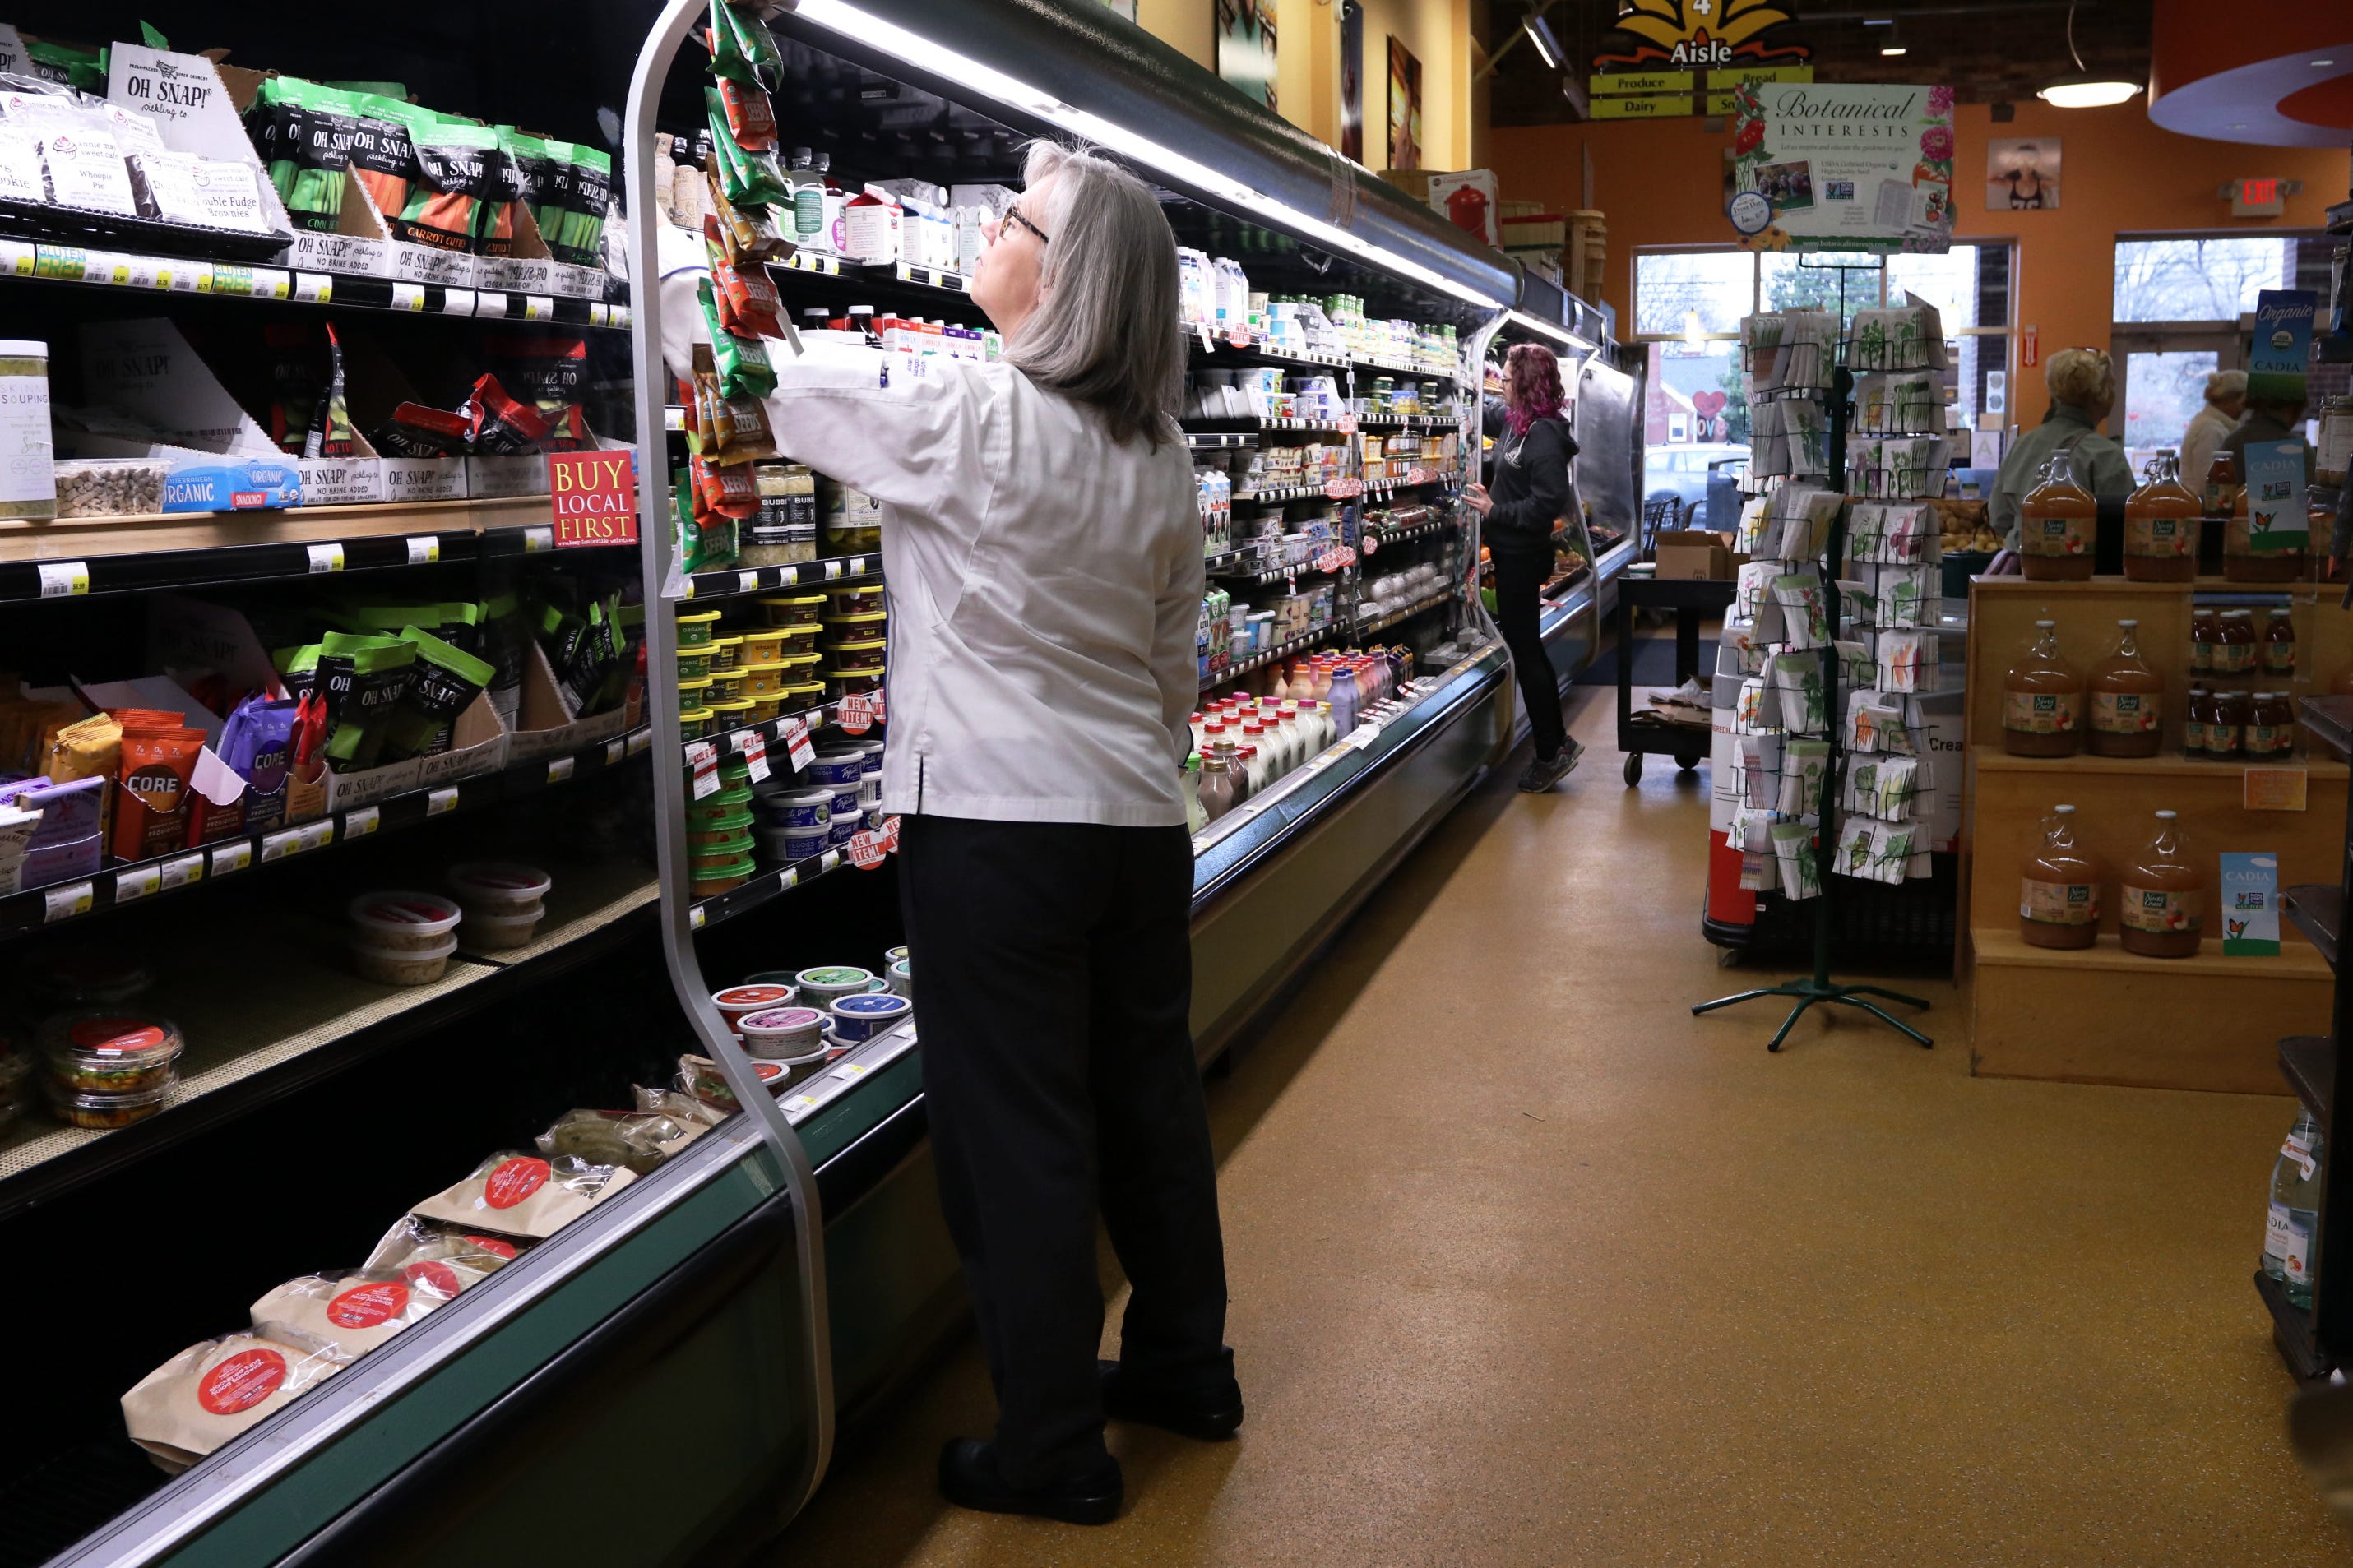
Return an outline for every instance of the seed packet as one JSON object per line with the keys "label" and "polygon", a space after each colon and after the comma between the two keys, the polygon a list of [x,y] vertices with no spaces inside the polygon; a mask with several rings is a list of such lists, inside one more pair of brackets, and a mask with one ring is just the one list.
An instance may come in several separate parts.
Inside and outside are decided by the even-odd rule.
{"label": "seed packet", "polygon": [[243,1332],[198,1342],[169,1360],[121,1396],[128,1435],[166,1472],[175,1475],[340,1370],[350,1359],[333,1347]]}
{"label": "seed packet", "polygon": [[730,463],[779,458],[765,404],[756,396],[728,398],[720,394],[717,376],[702,377],[712,400],[712,430],[719,460]]}
{"label": "seed packet", "polygon": [[740,265],[748,260],[781,259],[792,254],[795,247],[784,237],[770,208],[755,204],[738,205],[728,197],[714,169],[703,178],[712,216],[715,216],[722,226],[723,244],[728,248],[732,260]]}
{"label": "seed packet", "polygon": [[412,1207],[414,1216],[517,1239],[543,1240],[637,1179],[628,1169],[591,1163],[569,1155],[547,1159],[516,1151],[491,1154],[466,1178]]}
{"label": "seed packet", "polygon": [[1768,598],[1771,581],[1788,571],[1786,563],[1775,559],[1757,559],[1744,563],[1736,569],[1735,602],[1732,614],[1740,620],[1755,621],[1760,605]]}
{"label": "seed packet", "polygon": [[1917,823],[1872,819],[1868,873],[1873,879],[1893,884],[1905,879],[1921,840]]}
{"label": "seed packet", "polygon": [[758,340],[737,338],[722,322],[712,282],[707,278],[697,280],[697,297],[713,352],[721,395],[728,401],[763,396],[776,389],[776,371]]}
{"label": "seed packet", "polygon": [[1783,749],[1779,773],[1780,792],[1776,809],[1785,816],[1810,816],[1820,811],[1821,786],[1830,763],[1830,749],[1828,741],[1799,738],[1788,740]]}
{"label": "seed packet", "polygon": [[1869,582],[1841,579],[1835,583],[1841,617],[1849,625],[1875,625],[1878,605],[1877,591]]}
{"label": "seed packet", "polygon": [[1774,578],[1770,589],[1773,605],[1780,610],[1781,621],[1779,640],[1793,649],[1820,648],[1828,639],[1827,616],[1820,580],[1810,574],[1790,574]]}
{"label": "seed packet", "polygon": [[387,727],[379,761],[388,763],[448,751],[456,717],[490,685],[495,671],[488,662],[456,647],[431,633],[409,625],[399,635],[416,648],[412,677]]}
{"label": "seed packet", "polygon": [[1889,567],[1878,573],[1878,590],[1873,624],[1883,627],[1905,629],[1934,626],[1939,616],[1941,580],[1936,570],[1925,567]]}
{"label": "seed packet", "polygon": [[1814,830],[1802,822],[1776,822],[1769,830],[1774,851],[1779,866],[1781,889],[1787,897],[1802,900],[1817,896],[1820,891],[1820,873],[1812,841]]}
{"label": "seed packet", "polygon": [[1915,758],[1893,755],[1878,763],[1871,787],[1862,793],[1861,808],[1887,820],[1902,820],[1911,816],[1920,765]]}
{"label": "seed packet", "polygon": [[324,748],[329,767],[339,773],[361,772],[378,765],[391,718],[402,702],[413,675],[416,647],[402,637],[329,633],[322,639],[317,688],[324,697],[328,727]]}
{"label": "seed packet", "polygon": [[739,145],[727,128],[725,110],[715,88],[705,88],[706,110],[712,143],[712,166],[718,172],[722,192],[739,206],[746,203],[767,205],[792,201],[791,188],[772,153],[750,151]]}
{"label": "seed packet", "polygon": [[1936,633],[1913,630],[1883,632],[1876,640],[1876,687],[1880,691],[1906,693],[1934,689],[1933,660],[1937,653],[1932,640]]}
{"label": "seed packet", "polygon": [[370,443],[385,455],[417,458],[427,458],[464,454],[470,444],[471,426],[465,416],[412,402],[403,402],[370,435]]}
{"label": "seed packet", "polygon": [[1781,727],[1797,734],[1820,734],[1826,727],[1827,718],[1821,657],[1816,651],[1774,654],[1767,670],[1777,696]]}
{"label": "seed packet", "polygon": [[1766,677],[1760,676],[1744,679],[1736,701],[1735,722],[1737,732],[1757,732],[1778,727],[1778,690]]}
{"label": "seed packet", "polygon": [[1742,826],[1740,888],[1754,891],[1775,891],[1780,887],[1779,868],[1772,835],[1770,815],[1761,809],[1741,812],[1736,819]]}
{"label": "seed packet", "polygon": [[782,64],[782,56],[765,23],[754,13],[718,0],[712,0],[711,16],[705,41],[711,51],[712,74],[754,88],[773,89]]}
{"label": "seed packet", "polygon": [[1739,755],[1746,774],[1743,795],[1747,806],[1768,811],[1778,806],[1783,754],[1784,736],[1778,731],[1746,734],[1739,736]]}
{"label": "seed packet", "polygon": [[445,1303],[480,1283],[517,1258],[522,1248],[517,1242],[500,1237],[478,1234],[404,1215],[375,1245],[363,1268],[366,1273],[400,1279],[419,1294]]}
{"label": "seed packet", "polygon": [[155,858],[184,847],[187,838],[191,779],[205,744],[206,731],[184,726],[184,715],[174,714],[135,724],[126,722],[121,734],[119,790],[109,846],[117,859],[134,861]]}
{"label": "seed packet", "polygon": [[224,724],[220,750],[221,760],[245,782],[245,832],[265,832],[279,826],[283,821],[287,777],[291,760],[292,731],[297,703],[290,700],[272,700],[257,694],[242,702]]}
{"label": "seed packet", "polygon": [[1868,641],[1840,639],[1835,644],[1840,664],[1840,684],[1851,689],[1875,684],[1876,667],[1872,646]]}

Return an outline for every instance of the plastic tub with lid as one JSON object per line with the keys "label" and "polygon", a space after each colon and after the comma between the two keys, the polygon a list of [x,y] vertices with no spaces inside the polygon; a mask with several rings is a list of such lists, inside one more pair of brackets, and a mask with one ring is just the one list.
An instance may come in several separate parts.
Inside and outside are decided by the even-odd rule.
{"label": "plastic tub with lid", "polygon": [[845,616],[885,612],[885,587],[880,584],[851,584],[829,586],[824,591],[831,602],[829,615]]}
{"label": "plastic tub with lid", "polygon": [[111,1130],[133,1124],[160,1111],[170,1091],[169,1084],[133,1093],[117,1095],[83,1093],[64,1089],[52,1081],[45,1086],[47,1104],[52,1114],[71,1126],[88,1130]]}
{"label": "plastic tub with lid", "polygon": [[780,716],[807,712],[819,706],[826,700],[827,688],[821,680],[788,684],[779,694]]}
{"label": "plastic tub with lid", "polygon": [[722,612],[712,611],[681,612],[676,616],[677,645],[682,648],[708,647],[715,637]]}
{"label": "plastic tub with lid", "polygon": [[725,636],[713,635],[710,642],[712,670],[714,674],[736,668],[743,639],[740,634]]}
{"label": "plastic tub with lid", "polygon": [[856,613],[828,613],[819,617],[829,640],[854,640],[881,637],[888,619],[886,612],[878,608]]}
{"label": "plastic tub with lid", "polygon": [[828,826],[833,794],[830,788],[804,788],[770,795],[762,800],[763,808],[772,825],[790,827],[820,828]]}
{"label": "plastic tub with lid", "polygon": [[530,944],[544,917],[544,905],[535,903],[522,910],[498,914],[477,911],[470,912],[464,927],[465,946],[473,951],[485,952],[512,950]]}
{"label": "plastic tub with lid", "polygon": [[539,905],[552,889],[552,877],[537,868],[516,862],[472,861],[453,865],[445,875],[445,883],[467,911],[510,916]]}
{"label": "plastic tub with lid", "polygon": [[707,673],[691,679],[682,676],[676,683],[679,705],[682,712],[705,706],[712,697],[714,681],[712,677]]}
{"label": "plastic tub with lid", "polygon": [[715,897],[740,887],[754,875],[756,868],[753,859],[747,855],[707,870],[698,869],[693,874],[691,885],[691,897],[699,900]]}
{"label": "plastic tub with lid", "polygon": [[744,1016],[790,1006],[797,1000],[797,987],[788,982],[746,982],[723,988],[712,994],[712,1002],[727,1022],[731,1030],[740,1035],[739,1022]]}
{"label": "plastic tub with lid", "polygon": [[836,815],[828,830],[828,848],[839,848],[845,847],[863,827],[861,816],[854,812],[845,816]]}
{"label": "plastic tub with lid", "polygon": [[887,645],[881,638],[854,643],[839,644],[827,650],[827,668],[841,674],[881,674],[885,670]]}
{"label": "plastic tub with lid", "polygon": [[876,975],[863,968],[850,965],[817,966],[798,972],[796,977],[804,1005],[830,1012],[831,1004],[839,997],[873,991],[881,983]]}
{"label": "plastic tub with lid", "polygon": [[354,942],[386,952],[426,952],[438,946],[464,919],[461,905],[440,894],[404,890],[366,894],[352,900],[346,910]]}
{"label": "plastic tub with lid", "polygon": [[696,740],[707,737],[711,731],[713,716],[708,707],[681,711],[679,728],[681,740]]}
{"label": "plastic tub with lid", "polygon": [[745,727],[752,722],[752,702],[745,698],[729,701],[715,701],[709,705],[713,733],[726,733]]}
{"label": "plastic tub with lid", "polygon": [[115,1095],[136,1093],[170,1084],[175,1075],[175,1064],[185,1050],[185,1037],[172,1020],[148,1012],[100,1009],[56,1016],[42,1023],[39,1042],[50,1084],[68,1092]]}
{"label": "plastic tub with lid", "polygon": [[810,1051],[822,1049],[826,1016],[810,1007],[796,1005],[756,1010],[736,1020],[747,1056],[765,1059],[786,1059],[805,1056]]}
{"label": "plastic tub with lid", "polygon": [[690,875],[699,878],[706,871],[718,868],[751,853],[753,847],[753,834],[747,830],[740,830],[719,841],[692,847],[690,852]]}
{"label": "plastic tub with lid", "polygon": [[676,651],[676,677],[679,681],[684,682],[706,677],[711,673],[709,649],[705,645],[691,648],[681,647]]}
{"label": "plastic tub with lid", "polygon": [[830,793],[858,784],[864,771],[864,752],[855,744],[838,744],[818,751],[809,765],[808,775],[812,786],[823,786]]}
{"label": "plastic tub with lid", "polygon": [[912,999],[912,960],[902,958],[890,962],[886,971],[886,980],[893,994]]}
{"label": "plastic tub with lid", "polygon": [[385,949],[355,936],[351,942],[349,950],[355,970],[364,976],[386,985],[409,986],[431,984],[442,978],[449,957],[457,952],[458,939],[454,931],[427,950],[412,948]]}
{"label": "plastic tub with lid", "polygon": [[756,600],[770,627],[787,627],[804,624],[815,625],[826,608],[827,599],[821,592],[809,594],[764,596]]}
{"label": "plastic tub with lid", "polygon": [[691,847],[700,849],[736,841],[754,826],[754,815],[750,810],[739,808],[702,822],[690,822],[687,839]]}
{"label": "plastic tub with lid", "polygon": [[45,955],[37,971],[27,977],[41,994],[58,1006],[72,1008],[114,1005],[133,1001],[153,984],[151,971],[129,956],[97,949],[82,949]]}
{"label": "plastic tub with lid", "polygon": [[859,994],[836,999],[830,1008],[836,1037],[855,1044],[864,1044],[904,1020],[912,1013],[912,1004],[907,998],[890,992]]}
{"label": "plastic tub with lid", "polygon": [[769,860],[781,864],[789,864],[821,855],[830,844],[830,822],[823,826],[766,826],[756,830],[761,851]]}
{"label": "plastic tub with lid", "polygon": [[707,679],[707,686],[702,696],[702,701],[712,706],[741,700],[745,697],[745,679],[741,666],[730,669],[714,671]]}
{"label": "plastic tub with lid", "polygon": [[847,672],[828,668],[822,671],[828,701],[836,701],[851,695],[862,694],[871,696],[881,689],[884,676],[879,671],[858,671]]}
{"label": "plastic tub with lid", "polygon": [[886,742],[878,738],[859,742],[856,746],[865,755],[861,770],[862,776],[870,782],[878,781],[882,771]]}
{"label": "plastic tub with lid", "polygon": [[772,721],[783,716],[786,710],[784,696],[780,693],[747,699],[751,705],[748,717],[751,723],[759,724]]}

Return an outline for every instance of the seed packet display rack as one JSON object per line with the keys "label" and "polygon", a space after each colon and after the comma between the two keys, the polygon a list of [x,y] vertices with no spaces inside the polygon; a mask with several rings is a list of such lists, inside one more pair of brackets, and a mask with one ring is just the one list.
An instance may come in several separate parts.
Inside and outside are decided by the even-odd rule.
{"label": "seed packet display rack", "polygon": [[[1924,825],[1932,814],[1929,747],[1914,693],[1936,689],[1937,533],[1921,502],[1942,489],[1941,398],[1904,394],[1943,367],[1941,326],[1911,311],[1859,313],[1857,332],[1840,335],[1833,318],[1808,342],[1759,343],[1758,317],[1743,323],[1754,384],[1764,346],[1777,351],[1767,385],[1752,388],[1752,408],[1775,411],[1759,423],[1784,435],[1769,452],[1770,487],[1746,508],[1741,547],[1751,553],[1724,637],[1746,677],[1735,722],[1742,733],[1740,841],[1745,861],[1814,904],[1813,974],[1694,1005],[1694,1016],[1770,996],[1796,1003],[1767,1046],[1777,1053],[1806,1010],[1819,1003],[1849,1005],[1868,1013],[1926,1048],[1933,1040],[1879,1005],[1883,1001],[1926,1009],[1925,999],[1832,977],[1839,877],[1859,875],[1883,881],[1926,874]],[[1904,314],[1926,325],[1898,335],[1881,319]],[[1806,482],[1814,475],[1839,477],[1843,495]],[[1901,441],[1901,462],[1890,464],[1888,440]],[[1822,374],[1827,342],[1835,342],[1835,363]],[[1858,407],[1858,374],[1873,394]],[[1888,527],[1891,510],[1905,519],[1899,531]]]}

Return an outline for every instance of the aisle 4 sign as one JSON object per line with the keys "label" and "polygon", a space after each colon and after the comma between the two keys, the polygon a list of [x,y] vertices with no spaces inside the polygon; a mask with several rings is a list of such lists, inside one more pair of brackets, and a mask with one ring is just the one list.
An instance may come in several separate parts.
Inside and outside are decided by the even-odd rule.
{"label": "aisle 4 sign", "polygon": [[1592,119],[1636,119],[1729,113],[1729,90],[1744,80],[1811,81],[1810,47],[1779,38],[1768,43],[1763,36],[1794,18],[1772,0],[1631,0],[1611,24],[1612,35],[1626,40],[1625,47],[1599,51],[1588,84]]}

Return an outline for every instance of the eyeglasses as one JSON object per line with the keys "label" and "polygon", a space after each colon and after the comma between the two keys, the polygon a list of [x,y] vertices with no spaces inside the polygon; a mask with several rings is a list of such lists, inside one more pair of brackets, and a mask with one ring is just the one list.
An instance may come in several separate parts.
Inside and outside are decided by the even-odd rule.
{"label": "eyeglasses", "polygon": [[1032,233],[1043,246],[1051,244],[1050,237],[1020,212],[1018,204],[1008,205],[1000,220],[1000,226],[1008,225],[1017,226]]}

